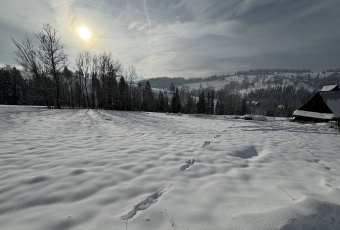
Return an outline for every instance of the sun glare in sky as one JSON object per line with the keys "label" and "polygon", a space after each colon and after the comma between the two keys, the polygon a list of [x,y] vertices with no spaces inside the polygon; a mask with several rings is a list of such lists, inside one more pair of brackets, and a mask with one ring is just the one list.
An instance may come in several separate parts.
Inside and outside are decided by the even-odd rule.
{"label": "sun glare in sky", "polygon": [[91,38],[91,33],[88,28],[87,28],[84,26],[80,26],[77,31],[78,35],[84,40],[87,41]]}

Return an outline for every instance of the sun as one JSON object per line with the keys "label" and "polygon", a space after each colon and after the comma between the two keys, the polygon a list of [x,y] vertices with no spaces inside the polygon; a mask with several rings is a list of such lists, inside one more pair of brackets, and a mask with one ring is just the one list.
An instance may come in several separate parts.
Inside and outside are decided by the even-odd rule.
{"label": "sun", "polygon": [[88,28],[87,28],[84,26],[80,26],[77,31],[78,34],[83,40],[88,41],[91,37],[92,34],[91,33]]}

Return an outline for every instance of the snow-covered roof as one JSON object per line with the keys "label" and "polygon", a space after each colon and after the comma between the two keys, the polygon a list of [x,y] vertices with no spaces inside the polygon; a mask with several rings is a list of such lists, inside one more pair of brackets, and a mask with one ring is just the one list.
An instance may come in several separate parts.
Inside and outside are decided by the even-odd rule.
{"label": "snow-covered roof", "polygon": [[324,86],[321,91],[325,92],[325,91],[340,90],[339,86],[337,85],[326,85],[328,86]]}
{"label": "snow-covered roof", "polygon": [[251,103],[250,104],[254,106],[259,106],[260,105],[259,101],[251,101]]}
{"label": "snow-covered roof", "polygon": [[333,118],[333,114],[327,113],[321,113],[308,111],[300,110],[296,110],[295,112],[294,110],[293,116],[300,116],[314,118],[329,120],[332,120]]}

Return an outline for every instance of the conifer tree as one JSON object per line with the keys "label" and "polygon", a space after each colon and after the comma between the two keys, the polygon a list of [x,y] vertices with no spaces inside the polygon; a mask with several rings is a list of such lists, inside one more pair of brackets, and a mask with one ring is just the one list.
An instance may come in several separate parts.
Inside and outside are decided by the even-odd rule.
{"label": "conifer tree", "polygon": [[208,92],[207,95],[207,107],[205,112],[206,114],[210,114],[211,108],[211,99],[210,92]]}
{"label": "conifer tree", "polygon": [[215,105],[214,104],[215,95],[213,94],[215,94],[213,90],[212,89],[210,96],[210,101],[209,105],[210,111],[209,110],[210,114],[214,114]]}
{"label": "conifer tree", "polygon": [[160,91],[158,96],[157,105],[157,111],[160,112],[165,112],[165,102],[164,93],[161,91]]}
{"label": "conifer tree", "polygon": [[186,95],[186,102],[185,107],[183,112],[188,114],[192,114],[195,113],[195,102],[190,92],[189,91]]}
{"label": "conifer tree", "polygon": [[150,111],[150,112],[154,111],[155,107],[155,101],[153,93],[149,81],[147,81],[146,80],[145,85],[143,92],[143,98],[142,109],[145,111]]}
{"label": "conifer tree", "polygon": [[172,97],[171,104],[171,112],[176,113],[182,112],[181,111],[181,105],[179,91],[177,87],[175,91],[175,92]]}
{"label": "conifer tree", "polygon": [[119,82],[119,103],[118,108],[121,110],[128,110],[130,107],[129,90],[129,89],[128,85],[123,76],[121,76]]}
{"label": "conifer tree", "polygon": [[164,112],[169,112],[170,111],[169,100],[167,93],[165,93],[164,96]]}
{"label": "conifer tree", "polygon": [[204,92],[203,92],[199,95],[199,99],[196,105],[197,109],[197,112],[200,114],[206,114],[207,108],[206,98],[205,97]]}

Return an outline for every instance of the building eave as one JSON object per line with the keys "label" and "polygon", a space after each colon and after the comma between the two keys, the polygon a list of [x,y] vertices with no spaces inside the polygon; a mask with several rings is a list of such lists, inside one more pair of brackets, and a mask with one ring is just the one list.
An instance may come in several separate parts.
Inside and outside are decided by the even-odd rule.
{"label": "building eave", "polygon": [[312,118],[326,120],[332,120],[334,118],[333,114],[327,113],[321,113],[308,111],[300,110],[296,110],[295,112],[294,110],[293,116],[297,116],[304,117]]}

